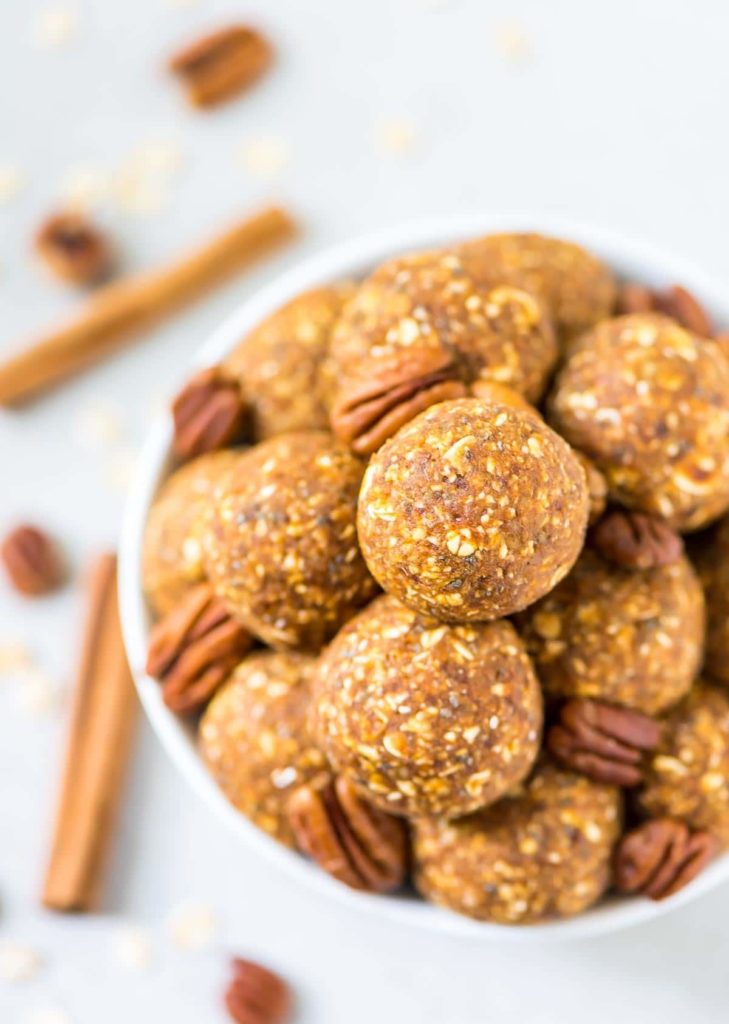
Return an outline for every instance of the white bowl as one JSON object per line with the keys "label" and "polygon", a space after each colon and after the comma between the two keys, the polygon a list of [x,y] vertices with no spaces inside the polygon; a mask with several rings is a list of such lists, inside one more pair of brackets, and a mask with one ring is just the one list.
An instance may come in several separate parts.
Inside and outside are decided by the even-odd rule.
{"label": "white bowl", "polygon": [[[479,923],[408,896],[373,896],[357,893],[331,879],[308,861],[271,840],[228,803],[200,760],[191,730],[163,705],[158,684],[143,672],[150,624],[141,584],[141,551],[144,526],[151,501],[168,468],[171,436],[170,416],[159,417],[144,446],[126,508],[120,547],[119,581],[122,622],[129,661],[143,705],[153,728],[182,774],[234,836],[300,880],[347,905],[438,933],[501,941],[528,942],[594,936],[651,920],[698,897],[729,877],[729,853],[720,858],[693,883],[668,900],[658,903],[639,898],[609,899],[580,916],[568,920],[521,927]],[[689,264],[654,247],[595,228],[537,216],[483,214],[404,224],[338,245],[308,259],[247,300],[201,347],[194,362],[198,368],[219,361],[247,332],[286,301],[308,288],[349,277],[359,277],[388,257],[414,249],[437,246],[499,230],[536,231],[575,240],[595,252],[624,277],[655,285],[681,283],[701,297],[720,325],[729,324],[729,301],[720,285]]]}

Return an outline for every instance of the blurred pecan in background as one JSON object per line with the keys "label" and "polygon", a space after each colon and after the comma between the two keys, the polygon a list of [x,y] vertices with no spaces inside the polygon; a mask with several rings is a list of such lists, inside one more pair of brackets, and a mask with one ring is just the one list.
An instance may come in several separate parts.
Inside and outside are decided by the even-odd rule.
{"label": "blurred pecan in background", "polygon": [[79,285],[88,285],[100,282],[109,275],[112,267],[112,251],[106,236],[85,217],[79,213],[68,211],[51,216],[42,224],[35,237],[35,247],[38,255],[54,275],[64,281]]}
{"label": "blurred pecan in background", "polygon": [[225,993],[225,1005],[232,1020],[239,1024],[284,1024],[291,1019],[293,1000],[289,986],[274,972],[252,961],[237,958],[232,961],[233,976]]}
{"label": "blurred pecan in background", "polygon": [[195,711],[205,705],[252,646],[250,634],[230,616],[220,600],[216,598],[209,584],[201,584],[190,591],[178,605],[155,625],[151,633],[146,668],[147,673],[161,682],[164,701],[171,710],[180,713]]}
{"label": "blurred pecan in background", "polygon": [[719,848],[718,841],[707,832],[690,830],[684,823],[665,818],[646,822],[624,836],[617,849],[615,861],[615,884],[618,891],[625,893],[642,893],[654,900],[660,900],[672,895],[684,887],[700,873],[716,854]]}
{"label": "blurred pecan in background", "polygon": [[674,285],[663,291],[653,289],[637,283],[626,283],[621,288],[618,295],[617,312],[621,314],[660,312],[670,317],[686,329],[702,337],[713,338],[714,330],[710,317],[704,307],[693,294],[680,285]]}
{"label": "blurred pecan in background", "polygon": [[273,58],[273,50],[267,39],[256,30],[245,26],[235,25],[217,31],[203,37],[176,53],[169,61],[169,69],[181,79],[186,89],[189,100],[194,106],[203,108],[215,106],[230,99],[255,83],[269,67]]}
{"label": "blurred pecan in background", "polygon": [[398,888],[404,881],[407,868],[407,838],[404,822],[373,807],[362,798],[348,780],[340,776],[323,786],[304,785],[292,794],[288,804],[289,820],[300,850],[336,879],[355,889],[383,893]]}
{"label": "blurred pecan in background", "polygon": [[585,699],[572,699],[562,706],[559,723],[551,727],[547,734],[546,744],[551,753],[565,765],[597,781],[623,786],[635,786],[641,782],[643,753],[657,747],[660,736],[659,725],[652,719],[635,711]]}
{"label": "blurred pecan in background", "polygon": [[246,422],[248,410],[237,381],[229,377],[220,367],[215,366],[201,371],[192,377],[173,401],[172,408],[174,427],[174,449],[181,458],[187,459],[225,447],[240,437]]}
{"label": "blurred pecan in background", "polygon": [[616,509],[607,513],[592,529],[591,540],[594,547],[607,559],[624,568],[640,570],[646,570],[672,564],[681,558],[684,548],[681,536],[662,520],[639,512]]}
{"label": "blurred pecan in background", "polygon": [[63,579],[63,565],[57,546],[44,532],[33,526],[25,524],[16,528],[5,537],[0,548],[0,553],[10,579],[16,590],[27,596],[39,596],[50,592],[58,587]]}
{"label": "blurred pecan in background", "polygon": [[400,365],[367,380],[352,380],[339,395],[331,414],[332,429],[336,436],[350,445],[353,451],[362,455],[371,454],[415,416],[436,403],[462,397],[467,393],[466,385],[458,378],[457,366],[447,357],[425,352],[412,356]]}

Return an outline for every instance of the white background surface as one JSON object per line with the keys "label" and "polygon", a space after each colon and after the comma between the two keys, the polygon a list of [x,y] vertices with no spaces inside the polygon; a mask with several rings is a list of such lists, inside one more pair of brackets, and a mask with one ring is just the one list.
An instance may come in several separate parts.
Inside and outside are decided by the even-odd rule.
{"label": "white background surface", "polygon": [[[72,673],[80,594],[77,576],[91,552],[113,544],[123,505],[116,478],[143,436],[153,408],[183,374],[187,356],[240,298],[309,251],[359,232],[422,215],[509,208],[561,213],[644,236],[696,260],[716,276],[728,275],[725,106],[729,88],[729,8],[717,0],[590,3],[568,0],[489,4],[475,0],[435,4],[423,0],[202,2],[177,7],[165,0],[84,0],[56,7],[76,14],[75,34],[62,47],[34,47],[33,26],[48,4],[7,0],[0,4],[0,163],[20,170],[24,187],[0,209],[0,351],[5,352],[73,305],[67,291],[45,279],[29,255],[29,238],[43,214],[54,205],[70,172],[84,165],[117,174],[138,146],[167,142],[180,150],[181,167],[164,187],[160,208],[136,214],[109,200],[98,211],[118,239],[125,267],[136,270],[166,258],[269,197],[289,203],[307,225],[303,241],[118,358],[22,414],[0,414],[0,531],[27,517],[48,525],[65,542],[77,585],[32,607],[0,585],[0,645],[22,640],[60,688]],[[225,1021],[218,1004],[227,950],[257,956],[282,970],[301,994],[301,1024],[471,1024],[517,1020],[532,1024],[625,1021],[706,1024],[726,1020],[729,887],[653,924],[607,938],[554,947],[521,949],[435,938],[343,910],[303,890],[234,843],[185,788],[146,727],[141,728],[104,916],[72,919],[53,917],[36,908],[62,739],[63,707],[41,718],[27,712],[21,680],[0,678],[0,943],[27,943],[43,955],[44,969],[24,985],[0,982],[0,1022],[26,1024],[39,1009],[62,1009],[73,1024]],[[278,66],[258,91],[210,116],[188,111],[161,68],[161,56],[192,35],[235,15],[267,28],[279,49]],[[206,952],[181,953],[170,942],[164,925],[171,909],[193,899],[215,908],[221,926]],[[131,974],[114,957],[114,937],[123,922],[147,928],[155,951],[150,970]],[[288,148],[289,162],[273,177],[257,177],[240,159],[242,146],[272,136]],[[94,403],[119,413],[119,439],[93,450],[82,443],[78,422]],[[377,141],[384,125],[400,121],[416,134],[412,152],[395,154]],[[503,44],[515,28],[527,38],[529,53],[518,62]]]}

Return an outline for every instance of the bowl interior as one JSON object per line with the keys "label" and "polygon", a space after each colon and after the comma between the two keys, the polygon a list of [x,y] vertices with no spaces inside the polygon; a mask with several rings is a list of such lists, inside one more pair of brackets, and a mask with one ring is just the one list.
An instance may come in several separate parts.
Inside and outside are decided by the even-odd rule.
{"label": "bowl interior", "polygon": [[[212,780],[198,755],[192,731],[163,705],[158,684],[144,673],[150,619],[141,587],[141,545],[149,506],[170,465],[171,417],[162,414],[154,425],[143,448],[126,507],[119,552],[119,579],[122,622],[129,661],[143,705],[155,732],[186,779],[236,836],[300,879],[349,905],[437,932],[463,936],[519,942],[569,938],[606,933],[654,918],[691,900],[729,877],[729,853],[721,858],[688,887],[661,904],[639,899],[609,899],[574,919],[521,927],[478,923],[405,895],[388,897],[358,894],[335,882],[309,862],[270,839],[230,805]],[[401,225],[338,245],[306,261],[245,301],[199,350],[193,364],[198,368],[219,361],[249,330],[289,299],[308,288],[350,277],[359,278],[384,259],[414,249],[441,245],[495,231],[506,230],[536,231],[577,241],[604,259],[622,277],[660,286],[679,282],[700,296],[722,329],[729,324],[729,299],[718,284],[688,263],[647,244],[594,227],[526,214],[480,214]]]}

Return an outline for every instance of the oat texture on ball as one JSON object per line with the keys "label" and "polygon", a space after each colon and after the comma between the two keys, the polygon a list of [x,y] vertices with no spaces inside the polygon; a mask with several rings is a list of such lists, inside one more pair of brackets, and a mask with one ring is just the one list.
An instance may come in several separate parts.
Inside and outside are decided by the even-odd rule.
{"label": "oat texture on ball", "polygon": [[333,385],[328,368],[328,356],[332,329],[343,307],[353,292],[353,285],[345,284],[318,288],[299,295],[267,318],[246,336],[226,359],[224,365],[228,372],[238,379],[252,412],[254,435],[258,441],[290,431],[327,429]]}
{"label": "oat texture on ball", "polygon": [[687,559],[649,570],[627,570],[605,560],[601,555],[587,547],[568,576],[555,589],[520,615],[519,627],[548,698],[588,697],[654,715],[677,703],[689,689],[701,664],[704,629],[704,604],[700,584]]}
{"label": "oat texture on ball", "polygon": [[309,727],[313,657],[296,652],[261,652],[243,661],[211,701],[202,719],[199,734],[200,751],[208,768],[231,803],[263,830],[286,845],[295,846],[288,822],[286,805],[291,792],[298,786],[327,777],[327,762],[314,740]]}
{"label": "oat texture on ball", "polygon": [[231,611],[253,634],[272,647],[318,649],[354,612],[372,597],[377,589],[358,549],[355,521],[357,496],[364,466],[345,447],[323,432],[298,432],[270,439],[240,455],[221,483],[207,517],[203,537],[205,569],[215,591]]}
{"label": "oat texture on ball", "polygon": [[354,782],[373,803],[398,815],[463,815],[494,801],[525,777],[537,755],[541,733],[542,703],[538,683],[522,645],[511,624],[505,621],[453,626],[416,613],[391,596],[382,595],[343,629],[329,647],[318,664],[315,697],[317,732],[323,748],[334,767]]}
{"label": "oat texture on ball", "polygon": [[666,718],[663,724],[661,743],[652,756],[645,773],[645,784],[638,794],[638,805],[648,817],[668,817],[683,821],[694,829],[703,829],[715,836],[724,848],[729,847],[729,696],[726,691],[705,681],[697,682],[687,696]]}
{"label": "oat texture on ball", "polygon": [[587,909],[603,895],[610,881],[612,851],[621,829],[621,798],[617,789],[561,769],[544,758],[528,781],[518,792],[475,814],[449,823],[441,819],[420,820],[414,827],[414,869],[416,886],[427,899],[454,911],[484,921],[505,924],[525,924],[572,916]]}
{"label": "oat texture on ball", "polygon": [[358,509],[358,537],[369,568],[382,587],[413,608],[451,622],[481,621],[499,618],[525,608],[554,587],[569,571],[582,548],[588,513],[588,496],[585,472],[568,445],[536,416],[520,410],[471,398],[436,405],[406,425],[372,457],[364,477]]}
{"label": "oat texture on ball", "polygon": [[234,451],[221,451],[200,456],[173,472],[161,488],[149,512],[144,535],[142,557],[142,575],[144,591],[155,614],[162,615],[171,610],[187,592],[204,578],[201,541],[202,523],[212,499],[214,489],[229,467],[235,463],[238,456]]}
{"label": "oat texture on ball", "polygon": [[432,372],[434,367],[450,367],[454,376],[469,382],[481,378],[508,385],[534,402],[542,395],[558,354],[553,327],[542,305],[532,294],[500,281],[478,284],[453,250],[439,249],[399,257],[382,264],[359,286],[351,302],[345,307],[332,338],[332,358],[340,377],[340,390],[346,392],[356,382],[374,377],[396,378],[420,362]]}
{"label": "oat texture on ball", "polygon": [[573,242],[532,233],[503,233],[486,236],[464,243],[456,250],[466,269],[476,281],[496,281],[522,289],[540,299],[552,316],[563,340],[574,337],[610,315],[615,305],[617,293],[616,282],[612,272],[601,260]]}
{"label": "oat texture on ball", "polygon": [[692,334],[661,314],[634,314],[605,321],[577,341],[556,380],[550,400],[551,423],[571,444],[585,452],[606,476],[612,498],[620,504],[663,518],[681,532],[694,530],[709,524],[729,508],[729,360],[717,343]]}

